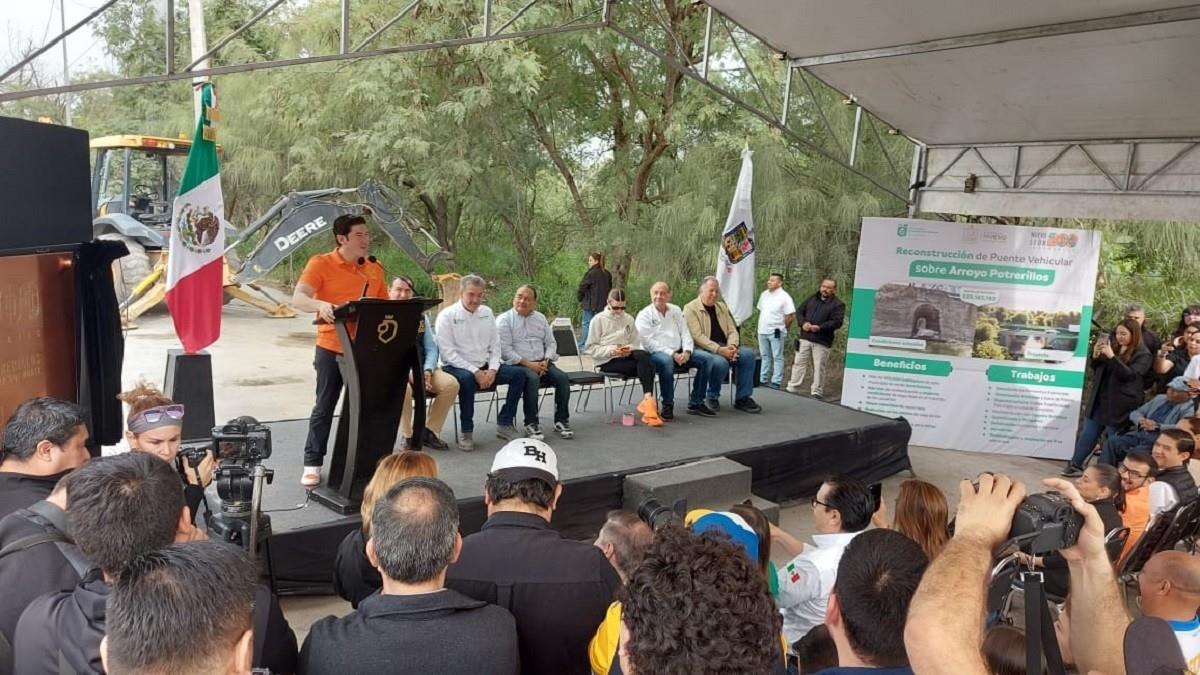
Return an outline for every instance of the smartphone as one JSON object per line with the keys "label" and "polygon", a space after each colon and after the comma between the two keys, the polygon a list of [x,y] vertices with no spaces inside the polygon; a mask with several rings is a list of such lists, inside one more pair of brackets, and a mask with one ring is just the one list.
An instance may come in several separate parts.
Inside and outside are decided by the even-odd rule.
{"label": "smartphone", "polygon": [[873,502],[873,512],[878,510],[882,503],[882,483],[874,483],[868,486]]}
{"label": "smartphone", "polygon": [[1103,334],[1099,336],[1098,335],[1096,343],[1098,345],[1105,345],[1109,344],[1110,338],[1108,334]]}

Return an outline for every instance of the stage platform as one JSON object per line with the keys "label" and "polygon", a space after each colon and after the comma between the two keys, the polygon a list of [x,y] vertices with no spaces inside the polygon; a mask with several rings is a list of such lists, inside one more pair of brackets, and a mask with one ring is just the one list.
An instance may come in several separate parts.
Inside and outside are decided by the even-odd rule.
{"label": "stage platform", "polygon": [[[552,401],[547,400],[541,412],[547,442],[556,450],[564,491],[552,525],[576,539],[594,536],[609,510],[621,507],[623,476],[721,455],[751,467],[753,494],[781,503],[813,495],[829,473],[849,473],[870,483],[911,468],[906,447],[912,432],[908,423],[766,388],[757,388],[754,395],[764,410],[758,416],[733,410],[725,396],[719,417],[703,418],[684,414],[685,405],[678,406],[676,420],[660,428],[628,427],[606,421],[599,390],[593,394],[588,411],[571,415],[575,439],[561,440],[550,429]],[[273,532],[268,551],[280,593],[329,593],[337,543],[360,522],[358,517],[342,517],[310,500],[303,509],[271,512]],[[494,435],[495,423],[482,420],[487,405],[482,398],[477,407],[476,450],[468,454],[453,448],[452,424],[448,420],[444,436],[453,449],[431,453],[438,461],[441,479],[451,486],[460,502],[463,535],[477,531],[487,517],[482,499],[483,481],[496,451],[504,443]],[[305,491],[299,484],[307,420],[272,421],[273,455],[265,464],[276,471],[274,483],[265,489],[265,510],[287,509],[305,501]]]}

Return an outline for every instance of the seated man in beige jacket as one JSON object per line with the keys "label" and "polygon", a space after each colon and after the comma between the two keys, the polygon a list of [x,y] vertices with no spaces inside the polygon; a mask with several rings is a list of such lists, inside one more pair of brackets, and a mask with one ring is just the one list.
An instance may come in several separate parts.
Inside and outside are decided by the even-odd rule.
{"label": "seated man in beige jacket", "polygon": [[738,328],[727,305],[720,300],[719,281],[711,276],[705,278],[700,287],[698,297],[682,309],[697,352],[707,352],[714,356],[708,360],[708,390],[704,404],[714,412],[719,411],[719,401],[722,385],[728,376],[730,368],[734,368],[736,388],[734,408],[751,413],[760,413],[762,409],[751,396],[755,377],[755,356],[751,348],[740,346]]}

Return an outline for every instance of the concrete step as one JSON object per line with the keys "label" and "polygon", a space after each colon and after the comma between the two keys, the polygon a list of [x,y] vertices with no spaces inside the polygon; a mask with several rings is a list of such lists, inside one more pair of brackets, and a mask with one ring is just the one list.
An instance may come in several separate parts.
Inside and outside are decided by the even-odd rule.
{"label": "concrete step", "polygon": [[769,522],[778,525],[780,517],[780,508],[779,504],[755,495],[749,495],[753,506],[763,512]]}
{"label": "concrete step", "polygon": [[751,469],[726,458],[712,458],[668,468],[625,476],[623,487],[623,508],[636,512],[638,505],[651,495],[664,505],[670,508],[679,498],[687,498],[688,508],[708,508],[722,510],[749,497],[751,488]]}

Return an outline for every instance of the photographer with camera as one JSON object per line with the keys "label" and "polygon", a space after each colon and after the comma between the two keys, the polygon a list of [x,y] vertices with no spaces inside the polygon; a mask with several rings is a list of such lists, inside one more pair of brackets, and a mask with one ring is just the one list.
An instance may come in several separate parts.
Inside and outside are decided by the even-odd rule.
{"label": "photographer with camera", "polygon": [[[988,672],[981,653],[986,599],[986,585],[996,550],[1010,537],[1018,508],[1045,509],[1047,505],[1066,501],[1082,521],[1074,542],[1060,549],[1068,567],[1072,584],[1070,642],[1079,672],[1125,673],[1122,642],[1129,619],[1105,544],[1105,526],[1096,508],[1086,501],[1069,481],[1048,478],[1042,483],[1061,494],[1036,495],[1037,501],[1022,507],[1026,494],[1024,485],[1002,474],[981,474],[976,484],[964,479],[960,485],[961,493],[954,536],[927,570],[911,603],[904,633],[909,662],[915,672],[954,675],[983,675]],[[1074,527],[1060,522],[1057,529],[1043,528],[1047,538],[1061,538]],[[1029,517],[1020,519],[1027,526]]]}
{"label": "photographer with camera", "polygon": [[121,393],[117,398],[129,406],[125,437],[131,451],[147,453],[176,468],[184,483],[185,502],[189,509],[194,523],[202,504],[206,512],[210,511],[203,492],[211,482],[215,466],[212,452],[204,448],[192,449],[180,453],[184,412],[184,405],[176,403],[152,385],[143,381],[138,383],[133,389]]}
{"label": "photographer with camera", "polygon": [[[101,673],[100,643],[105,631],[106,603],[114,580],[134,558],[169,545],[207,539],[205,533],[194,526],[177,476],[166,464],[143,453],[128,453],[93,460],[72,474],[69,483],[68,524],[81,553],[98,567],[73,590],[43,596],[29,605],[18,622],[14,639],[16,672],[31,675],[60,673],[60,663],[65,663],[76,673]],[[260,585],[255,602],[255,627],[254,663],[278,673],[295,673],[297,651],[295,637],[270,591]]]}
{"label": "photographer with camera", "polygon": [[[1121,514],[1125,509],[1125,498],[1121,478],[1117,470],[1107,465],[1097,464],[1088,467],[1074,483],[1081,496],[1098,511],[1106,534],[1124,526]],[[1058,551],[1053,551],[1041,556],[1030,555],[1024,552],[1017,552],[1018,558],[1023,564],[1044,569],[1044,587],[1047,594],[1061,598],[1066,597],[1069,589],[1069,579],[1066,561]],[[1117,541],[1108,546],[1110,560],[1117,560],[1121,552]]]}

